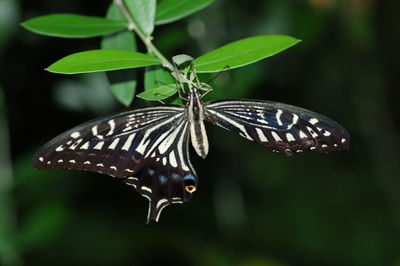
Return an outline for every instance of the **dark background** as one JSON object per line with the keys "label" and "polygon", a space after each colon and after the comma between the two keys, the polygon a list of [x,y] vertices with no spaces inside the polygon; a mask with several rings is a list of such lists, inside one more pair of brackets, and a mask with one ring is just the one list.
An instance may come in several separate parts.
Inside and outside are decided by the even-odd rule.
{"label": "dark background", "polygon": [[[74,52],[99,48],[99,39],[62,39],[39,36],[22,29],[18,23],[29,18],[50,13],[75,13],[100,16],[105,14],[109,1],[0,0],[0,145],[0,254],[3,265],[245,265],[253,266],[314,265],[400,265],[400,230],[399,89],[399,1],[357,0],[318,0],[218,1],[202,11],[181,21],[156,28],[154,35],[157,46],[169,58],[178,53],[186,53],[195,57],[226,43],[249,36],[265,34],[286,34],[302,39],[301,43],[280,54],[249,66],[223,73],[210,84],[215,88],[211,98],[241,97],[265,99],[293,104],[321,113],[339,122],[351,133],[351,151],[324,155],[308,154],[290,157],[277,155],[229,132],[207,125],[211,151],[205,161],[192,152],[192,161],[198,173],[200,185],[191,202],[167,207],[162,214],[159,223],[146,224],[147,200],[119,181],[104,175],[65,170],[41,171],[31,168],[31,158],[39,147],[58,134],[80,123],[96,117],[124,110],[112,97],[103,74],[71,76],[48,73],[43,69],[59,58]],[[145,101],[134,99],[133,108],[146,105]]]}

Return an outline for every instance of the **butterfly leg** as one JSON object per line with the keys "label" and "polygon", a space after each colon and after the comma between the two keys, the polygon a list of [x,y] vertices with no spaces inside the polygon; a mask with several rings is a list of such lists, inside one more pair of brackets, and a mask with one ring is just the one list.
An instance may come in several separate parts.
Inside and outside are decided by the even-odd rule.
{"label": "butterfly leg", "polygon": [[213,91],[213,88],[209,85],[205,83],[201,83],[201,87],[199,89],[203,91],[206,91],[201,95],[201,99],[202,98],[207,94],[212,91]]}

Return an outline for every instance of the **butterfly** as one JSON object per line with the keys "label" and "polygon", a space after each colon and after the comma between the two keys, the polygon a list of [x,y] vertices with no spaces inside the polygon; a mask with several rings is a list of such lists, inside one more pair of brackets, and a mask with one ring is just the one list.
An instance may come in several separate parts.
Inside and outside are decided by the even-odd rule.
{"label": "butterfly", "polygon": [[166,105],[155,107],[149,107],[121,113],[94,120],[75,127],[51,140],[38,151],[33,160],[33,167],[40,169],[58,169],[63,168],[103,173],[120,179],[149,200],[147,223],[152,220],[158,221],[162,209],[173,203],[183,203],[189,201],[198,186],[197,175],[189,159],[189,141],[200,158],[206,158],[209,149],[208,140],[204,124],[205,121],[220,126],[279,154],[291,155],[305,152],[324,153],[349,149],[350,136],[347,131],[335,121],[312,111],[286,104],[268,101],[240,99],[223,99],[203,103],[201,90],[193,85],[188,91],[186,105]]}

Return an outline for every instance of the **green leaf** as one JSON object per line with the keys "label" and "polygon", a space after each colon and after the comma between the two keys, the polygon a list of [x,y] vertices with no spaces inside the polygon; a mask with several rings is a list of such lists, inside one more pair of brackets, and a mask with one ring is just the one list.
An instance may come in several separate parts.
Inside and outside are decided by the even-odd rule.
{"label": "green leaf", "polygon": [[146,54],[135,52],[120,50],[90,50],[88,51],[80,52],[69,55],[57,61],[48,67],[46,70],[53,73],[70,74],[84,73],[125,69],[155,65],[159,65],[160,61],[154,57]]}
{"label": "green leaf", "polygon": [[119,31],[127,28],[127,22],[116,21],[99,17],[85,16],[73,14],[51,14],[30,19],[20,24],[26,29],[39,34],[50,36],[69,38],[85,38],[99,36]]}
{"label": "green leaf", "polygon": [[144,80],[144,84],[145,90],[148,90],[159,87],[161,85],[172,84],[176,81],[175,80],[172,76],[169,71],[159,66],[150,66],[152,67],[147,67],[146,70]]}
{"label": "green leaf", "polygon": [[156,16],[155,20],[157,25],[165,24],[176,21],[182,18],[190,15],[195,12],[200,10],[206,7],[214,1],[212,0],[178,0],[180,1],[174,0],[160,0],[157,6]]}
{"label": "green leaf", "polygon": [[[126,106],[130,105],[134,97],[136,90],[137,83],[136,78],[137,74],[135,69],[127,69],[123,70],[119,70],[108,72],[106,72],[107,77],[110,84],[112,93],[119,102]],[[133,33],[126,30],[111,34],[103,37],[101,44],[101,49],[107,49],[111,50],[116,49],[121,50],[136,51],[137,49],[135,37]],[[116,20],[124,20],[123,15],[120,10],[115,4],[111,4],[108,9],[106,16],[106,18]]]}
{"label": "green leaf", "polygon": [[139,97],[145,100],[150,101],[157,101],[165,99],[169,97],[170,97],[176,93],[178,89],[177,90],[176,84],[171,84],[169,85],[165,85],[155,88],[147,90],[137,95],[137,97]]}
{"label": "green leaf", "polygon": [[137,25],[142,30],[145,35],[150,36],[154,29],[156,9],[156,0],[124,0],[125,3],[129,11]]}
{"label": "green leaf", "polygon": [[197,58],[193,62],[197,72],[216,72],[224,70],[231,69],[247,65],[276,54],[300,42],[301,41],[290,36],[278,35],[267,35],[265,36],[258,36],[246,38],[235,42],[230,43]]}

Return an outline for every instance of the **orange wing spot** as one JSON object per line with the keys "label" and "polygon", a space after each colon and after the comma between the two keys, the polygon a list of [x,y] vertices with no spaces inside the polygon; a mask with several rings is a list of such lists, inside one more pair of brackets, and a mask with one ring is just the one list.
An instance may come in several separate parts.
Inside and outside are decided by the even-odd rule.
{"label": "orange wing spot", "polygon": [[192,192],[196,191],[196,187],[193,185],[187,185],[186,187],[185,185],[185,190],[190,193],[194,193]]}

